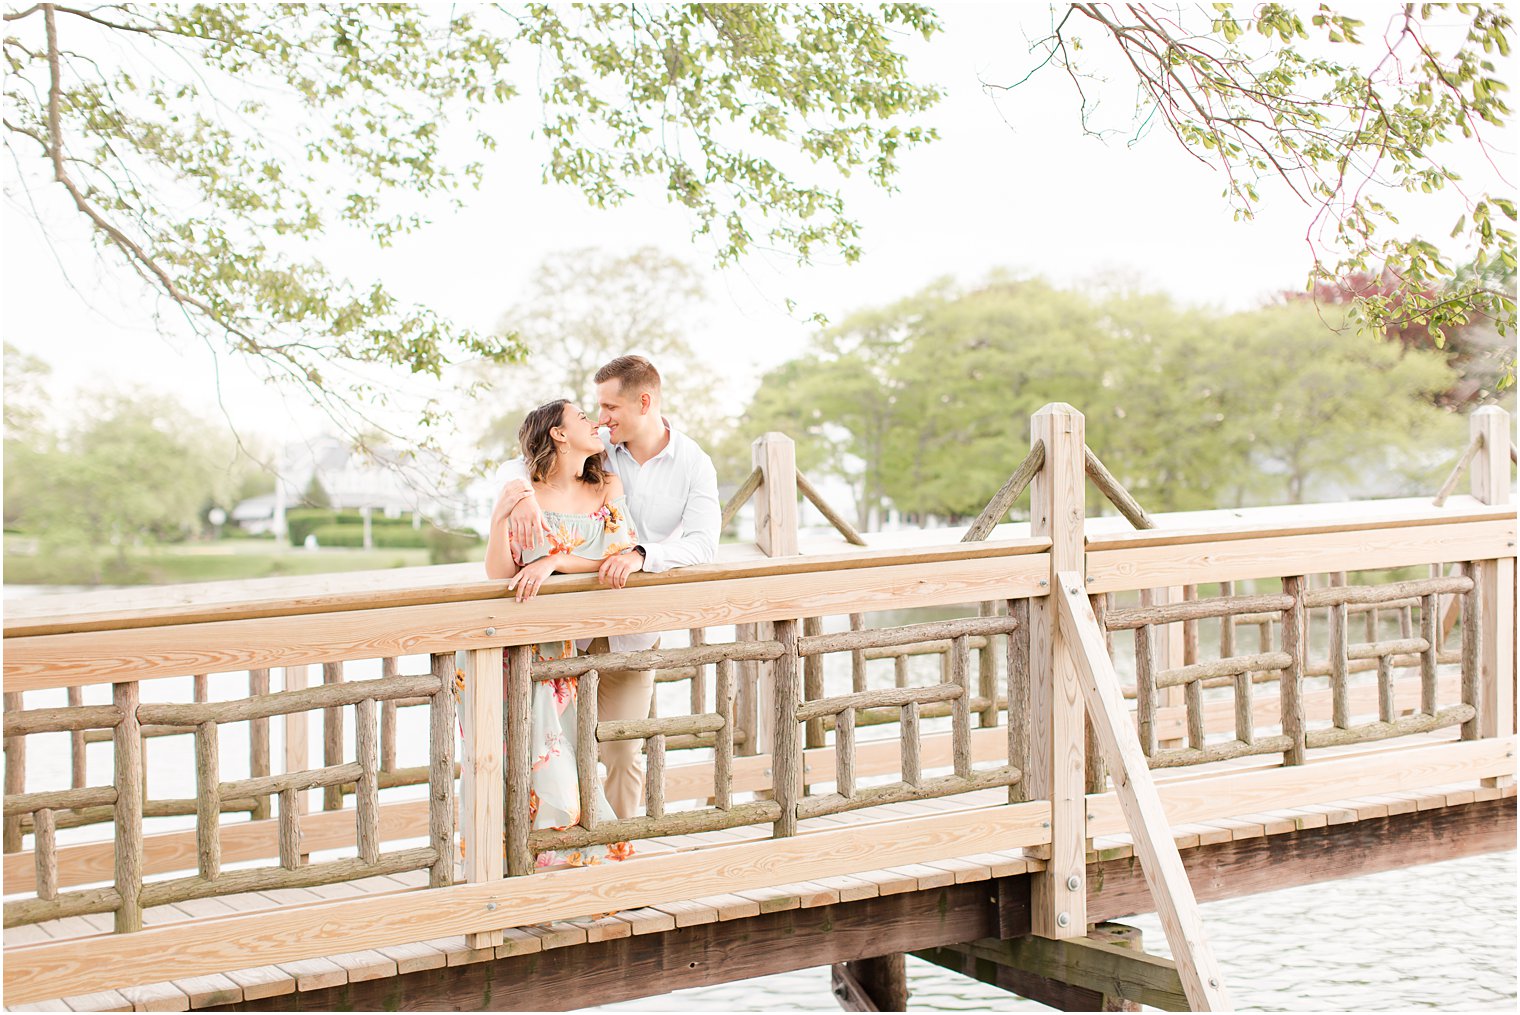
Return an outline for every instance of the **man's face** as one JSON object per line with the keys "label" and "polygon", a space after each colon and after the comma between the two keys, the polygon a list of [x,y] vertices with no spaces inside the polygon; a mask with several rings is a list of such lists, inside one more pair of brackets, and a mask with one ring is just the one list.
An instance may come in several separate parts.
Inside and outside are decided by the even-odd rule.
{"label": "man's face", "polygon": [[599,425],[608,429],[610,441],[621,444],[634,435],[643,420],[642,395],[631,390],[626,392],[621,389],[621,381],[615,378],[596,384],[596,394],[600,412]]}

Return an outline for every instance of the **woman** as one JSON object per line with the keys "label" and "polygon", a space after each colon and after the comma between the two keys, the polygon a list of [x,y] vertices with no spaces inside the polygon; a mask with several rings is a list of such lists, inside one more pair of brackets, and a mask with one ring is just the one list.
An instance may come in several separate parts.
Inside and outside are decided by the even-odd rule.
{"label": "woman", "polygon": [[[595,573],[605,557],[622,552],[636,543],[620,480],[602,467],[603,446],[590,419],[563,398],[535,408],[522,423],[518,436],[534,490],[550,531],[537,547],[521,549],[521,565],[513,560],[506,516],[492,518],[485,561],[487,577],[508,580],[520,603],[534,596],[550,573]],[[530,780],[530,815],[533,829],[566,829],[581,818],[575,753],[577,678],[534,682],[532,693],[532,770]],[[538,855],[539,868],[561,863],[577,866],[624,859],[633,853],[628,842],[564,852],[547,851]],[[535,661],[559,660],[575,654],[573,641],[538,644],[532,653]],[[596,819],[605,822],[617,820],[598,783],[595,795]]]}

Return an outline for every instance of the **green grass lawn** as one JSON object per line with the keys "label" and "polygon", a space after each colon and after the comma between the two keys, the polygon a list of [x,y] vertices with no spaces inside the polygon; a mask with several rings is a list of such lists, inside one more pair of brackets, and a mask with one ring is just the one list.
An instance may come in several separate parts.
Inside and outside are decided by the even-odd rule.
{"label": "green grass lawn", "polygon": [[[214,543],[182,544],[129,552],[125,571],[117,566],[114,553],[103,558],[99,581],[112,585],[165,584],[424,566],[430,563],[427,549],[288,549],[280,553],[269,540],[225,540]],[[7,535],[5,540],[4,583],[26,585],[95,585],[97,576],[95,564],[83,556],[53,556],[37,553],[30,540]],[[474,548],[470,559],[483,560],[484,546]]]}

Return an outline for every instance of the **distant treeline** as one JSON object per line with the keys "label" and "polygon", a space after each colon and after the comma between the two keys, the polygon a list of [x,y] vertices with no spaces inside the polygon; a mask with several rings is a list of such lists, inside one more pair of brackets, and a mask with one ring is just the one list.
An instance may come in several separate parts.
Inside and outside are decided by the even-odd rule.
{"label": "distant treeline", "polygon": [[1463,415],[1442,404],[1462,379],[1452,350],[1422,349],[1343,328],[1344,307],[1295,299],[1240,314],[1185,308],[1160,295],[1085,293],[998,275],[968,291],[943,283],[887,306],[857,313],[821,334],[806,353],[767,373],[720,457],[727,480],[737,482],[749,470],[747,441],[766,429],[787,432],[798,441],[799,466],[814,476],[833,474],[852,483],[858,516],[876,525],[890,508],[913,518],[964,519],[978,512],[1027,452],[1029,416],[1046,402],[1066,401],[1085,413],[1088,444],[1149,510],[1158,511],[1433,491],[1442,469],[1466,444]]}

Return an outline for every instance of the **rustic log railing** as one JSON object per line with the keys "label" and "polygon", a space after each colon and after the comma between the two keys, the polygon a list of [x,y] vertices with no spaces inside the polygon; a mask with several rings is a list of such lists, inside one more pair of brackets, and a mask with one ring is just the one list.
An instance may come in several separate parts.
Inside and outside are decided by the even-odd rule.
{"label": "rustic log railing", "polygon": [[[619,593],[577,577],[554,578],[534,601],[512,603],[499,587],[445,568],[436,584],[368,590],[327,580],[332,598],[251,590],[244,600],[208,588],[203,599],[134,610],[109,605],[68,616],[24,606],[5,618],[6,889],[33,883],[36,896],[6,903],[6,926],[72,914],[114,913],[117,934],[8,947],[6,996],[15,1002],[457,933],[479,948],[499,944],[504,927],[1013,846],[1043,852],[1052,886],[1035,895],[1051,937],[1082,933],[1086,837],[1124,830],[1116,803],[1084,773],[1081,696],[1068,696],[1048,600],[1057,569],[1082,576],[1102,633],[1135,632],[1135,719],[1153,769],[1253,753],[1282,754],[1284,766],[1198,779],[1162,793],[1171,821],[1197,820],[1221,806],[1243,814],[1291,791],[1306,803],[1386,785],[1391,767],[1313,760],[1333,748],[1460,725],[1462,740],[1409,746],[1419,777],[1508,779],[1513,770],[1515,520],[1490,478],[1482,496],[1324,508],[1156,518],[1158,529],[1108,532],[1066,509],[1081,495],[1082,438],[1067,409],[1044,416],[1033,534],[994,543],[785,554],[784,504],[761,511],[760,557],[637,578]],[[647,741],[646,814],[605,824],[588,817],[562,832],[528,829],[527,703],[534,679],[578,678],[580,792],[589,797],[596,745],[629,738]],[[314,909],[230,915],[206,925],[153,925],[153,906],[246,890],[332,882],[428,868],[428,893],[335,901]],[[689,713],[610,723],[595,715],[598,672],[641,665],[691,681]],[[528,877],[536,850],[759,825],[745,840]],[[819,816],[988,787],[1008,787],[1007,806],[873,824],[870,831],[801,824]],[[195,799],[150,802],[142,788],[144,731],[184,731],[195,744]],[[546,640],[686,629],[689,646],[532,664],[530,646]],[[427,797],[387,800],[385,775],[404,773],[398,712],[428,710]],[[26,778],[27,738],[69,734],[68,788],[31,787]],[[112,776],[94,786],[72,752],[92,732],[112,738]],[[65,818],[110,812],[111,840],[59,842]],[[248,727],[248,772],[224,772],[226,729]],[[195,829],[148,831],[149,803],[195,819]],[[144,701],[143,689],[193,676],[190,701]],[[456,791],[454,653],[466,670]],[[226,674],[249,674],[247,697],[206,701]],[[322,717],[322,764],[304,760],[308,716]],[[1442,607],[1459,602],[1460,651],[1445,649]],[[941,660],[938,682],[922,684],[905,664],[929,656]],[[899,611],[932,608],[961,616],[901,624]],[[1219,658],[1200,659],[1201,631],[1219,624]],[[712,751],[712,758],[670,764],[674,743]],[[266,739],[273,718],[284,717],[284,764]],[[344,679],[358,660],[379,661],[379,679]],[[320,787],[328,808],[303,814],[300,797]],[[871,725],[896,725],[896,738],[857,735]],[[1435,566],[1439,575],[1412,579],[1388,571]],[[276,797],[272,819],[241,819]],[[1257,645],[1238,646],[1237,629],[1255,626]],[[1418,686],[1418,709],[1399,707],[1408,686]],[[1479,455],[1473,475],[1501,476]],[[786,459],[772,441],[756,457]],[[1053,758],[1077,766],[1052,779]],[[107,683],[111,704],[87,703]],[[1352,640],[1358,613],[1372,626]],[[318,664],[324,681],[304,686]]]}

